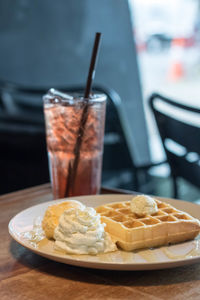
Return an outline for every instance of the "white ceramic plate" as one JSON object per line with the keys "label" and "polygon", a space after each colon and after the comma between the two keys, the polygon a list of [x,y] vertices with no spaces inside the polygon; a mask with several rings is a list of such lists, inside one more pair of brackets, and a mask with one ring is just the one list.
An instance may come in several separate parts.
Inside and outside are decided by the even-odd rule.
{"label": "white ceramic plate", "polygon": [[[49,259],[67,264],[90,268],[114,270],[146,270],[170,268],[194,263],[200,261],[200,240],[198,239],[175,245],[153,249],[149,249],[132,252],[127,252],[119,250],[115,252],[96,255],[98,256],[86,255],[70,255],[54,251],[54,242],[46,239],[42,240],[37,244],[30,241],[30,234],[29,234],[33,227],[34,220],[39,216],[43,217],[45,211],[49,205],[62,202],[64,200],[54,200],[31,207],[21,212],[11,219],[9,226],[9,232],[14,239],[23,246],[36,253]],[[131,200],[134,195],[99,195],[95,196],[83,196],[74,198],[89,206],[95,207],[105,203]],[[198,205],[183,201],[161,198],[160,200],[170,203],[175,207],[186,212],[199,219],[200,219],[200,206]]]}

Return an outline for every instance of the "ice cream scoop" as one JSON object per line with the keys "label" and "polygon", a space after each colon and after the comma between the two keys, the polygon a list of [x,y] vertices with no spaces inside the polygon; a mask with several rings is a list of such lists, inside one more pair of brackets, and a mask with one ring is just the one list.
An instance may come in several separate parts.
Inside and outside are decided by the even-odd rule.
{"label": "ice cream scoop", "polygon": [[76,200],[70,200],[49,206],[46,211],[44,215],[44,217],[42,221],[42,229],[44,230],[46,238],[53,239],[54,235],[54,231],[57,226],[59,222],[59,219],[63,212],[66,210],[73,208],[77,208],[84,207],[84,205],[80,202]]}
{"label": "ice cream scoop", "polygon": [[135,197],[131,200],[131,211],[140,217],[144,217],[143,216],[155,214],[158,210],[157,204],[155,200],[151,197],[147,195],[139,195]]}

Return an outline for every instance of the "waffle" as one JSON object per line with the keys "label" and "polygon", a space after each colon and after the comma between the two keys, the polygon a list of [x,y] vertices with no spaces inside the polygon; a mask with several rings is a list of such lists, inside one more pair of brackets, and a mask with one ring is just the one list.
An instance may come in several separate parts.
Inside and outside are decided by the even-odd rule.
{"label": "waffle", "polygon": [[155,247],[182,242],[188,240],[194,239],[199,234],[200,228],[200,222],[188,214],[175,208],[168,204],[155,199],[158,207],[158,212],[153,215],[148,215],[144,217],[139,217],[130,210],[130,201],[110,203],[97,207],[96,210],[101,216],[101,221],[106,223],[105,230],[115,239],[118,246],[127,251],[144,248]]}

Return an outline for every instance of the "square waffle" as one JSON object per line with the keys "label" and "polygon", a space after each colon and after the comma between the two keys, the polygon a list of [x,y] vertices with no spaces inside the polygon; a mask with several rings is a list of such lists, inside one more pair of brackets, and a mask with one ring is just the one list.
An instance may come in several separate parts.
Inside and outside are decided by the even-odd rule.
{"label": "square waffle", "polygon": [[133,213],[130,208],[130,201],[110,203],[97,207],[96,210],[101,216],[101,221],[106,224],[105,230],[115,239],[118,246],[127,251],[143,248],[156,247],[164,245],[177,243],[192,239],[193,239],[199,234],[200,228],[200,222],[188,214],[175,208],[169,204],[160,201],[155,198],[158,208],[158,212],[152,215],[148,215],[144,217],[140,217]]}

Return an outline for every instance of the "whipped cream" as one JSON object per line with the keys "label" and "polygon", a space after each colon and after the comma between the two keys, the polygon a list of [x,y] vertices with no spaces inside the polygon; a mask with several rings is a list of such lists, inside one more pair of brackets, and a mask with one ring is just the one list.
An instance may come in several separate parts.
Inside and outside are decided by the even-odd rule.
{"label": "whipped cream", "polygon": [[64,211],[64,213],[60,216],[59,223],[54,232],[55,243],[55,247],[59,249],[63,250],[71,254],[96,254],[102,252],[109,252],[117,250],[116,245],[112,241],[109,235],[104,230],[105,224],[101,223],[100,216],[92,207],[86,207],[84,206],[79,208],[73,208]]}
{"label": "whipped cream", "polygon": [[150,215],[155,214],[158,210],[157,204],[155,200],[151,197],[146,195],[139,195],[135,197],[131,200],[131,211],[137,215],[141,217],[148,215]]}

